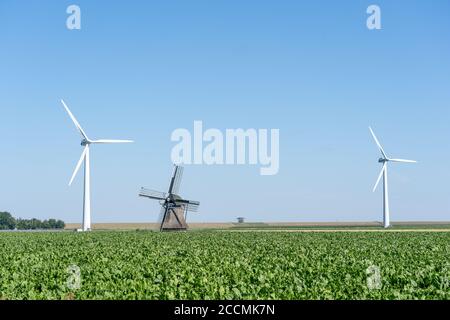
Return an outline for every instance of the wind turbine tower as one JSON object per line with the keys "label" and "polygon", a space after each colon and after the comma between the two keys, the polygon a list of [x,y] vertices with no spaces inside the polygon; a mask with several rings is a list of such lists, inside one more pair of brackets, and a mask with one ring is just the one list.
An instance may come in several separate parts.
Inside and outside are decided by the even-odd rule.
{"label": "wind turbine tower", "polygon": [[83,146],[83,150],[80,158],[76,166],[69,183],[69,187],[71,185],[83,162],[84,164],[84,180],[83,203],[83,214],[82,231],[91,231],[91,212],[90,199],[91,201],[90,192],[90,149],[91,145],[98,144],[130,143],[134,141],[128,140],[110,140],[106,139],[94,140],[89,139],[85,132],[80,125],[64,101],[61,98],[61,103],[69,115],[82,137],[81,146]]}
{"label": "wind turbine tower", "polygon": [[392,159],[387,156],[379,141],[376,136],[371,127],[369,129],[373,138],[381,153],[381,157],[379,158],[378,162],[382,164],[382,168],[374,187],[372,192],[376,192],[375,191],[382,177],[383,177],[383,224],[384,228],[390,227],[390,212],[389,208],[388,185],[388,177],[387,170],[389,162],[410,163],[414,163],[418,162],[413,160],[397,159]]}

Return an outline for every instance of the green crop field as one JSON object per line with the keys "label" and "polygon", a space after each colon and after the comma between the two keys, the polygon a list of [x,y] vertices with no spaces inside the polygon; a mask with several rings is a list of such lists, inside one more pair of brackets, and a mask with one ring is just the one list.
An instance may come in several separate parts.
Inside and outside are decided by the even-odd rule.
{"label": "green crop field", "polygon": [[450,299],[450,232],[344,232],[328,233],[195,231],[180,233],[163,233],[144,231],[101,231],[88,233],[61,232],[45,233],[0,233],[0,299]]}

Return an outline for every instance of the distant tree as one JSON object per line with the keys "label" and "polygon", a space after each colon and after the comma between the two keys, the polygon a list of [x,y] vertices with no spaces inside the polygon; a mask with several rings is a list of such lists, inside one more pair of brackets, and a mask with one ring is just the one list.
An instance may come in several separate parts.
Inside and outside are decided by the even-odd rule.
{"label": "distant tree", "polygon": [[63,220],[50,219],[42,221],[34,218],[30,219],[16,219],[8,212],[0,212],[0,230],[12,230],[16,228],[19,230],[25,230],[48,229],[65,229],[65,224]]}
{"label": "distant tree", "polygon": [[19,218],[17,221],[16,228],[17,226],[17,229],[21,230],[25,230],[26,228],[26,221],[22,219]]}
{"label": "distant tree", "polygon": [[57,228],[56,223],[57,225],[57,221],[54,219],[48,219],[50,220],[46,221],[49,229],[55,229]]}
{"label": "distant tree", "polygon": [[58,229],[64,229],[65,227],[65,222],[61,220],[57,220],[56,223],[55,228]]}
{"label": "distant tree", "polygon": [[15,229],[16,225],[16,221],[14,217],[8,212],[0,212],[0,230],[11,230]]}
{"label": "distant tree", "polygon": [[40,222],[40,229],[51,229],[50,224],[48,220],[43,220],[45,221]]}
{"label": "distant tree", "polygon": [[42,225],[42,222],[39,220],[34,218],[32,219],[31,220],[31,228],[32,230],[41,229]]}
{"label": "distant tree", "polygon": [[64,221],[60,220],[52,219],[42,221],[38,219],[18,219],[17,222],[17,229],[22,230],[26,230],[47,229],[64,229],[65,225]]}

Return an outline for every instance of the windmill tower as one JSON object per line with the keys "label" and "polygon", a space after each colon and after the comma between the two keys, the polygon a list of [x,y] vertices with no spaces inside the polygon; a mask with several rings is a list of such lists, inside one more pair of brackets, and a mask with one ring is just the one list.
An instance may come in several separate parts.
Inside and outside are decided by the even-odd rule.
{"label": "windmill tower", "polygon": [[160,215],[159,217],[160,231],[175,231],[186,230],[188,227],[186,221],[188,211],[192,212],[196,212],[201,202],[190,200],[185,200],[178,195],[183,171],[183,167],[175,166],[173,172],[170,182],[169,188],[167,193],[143,188],[139,191],[139,196],[148,198],[150,199],[159,200],[161,207]]}

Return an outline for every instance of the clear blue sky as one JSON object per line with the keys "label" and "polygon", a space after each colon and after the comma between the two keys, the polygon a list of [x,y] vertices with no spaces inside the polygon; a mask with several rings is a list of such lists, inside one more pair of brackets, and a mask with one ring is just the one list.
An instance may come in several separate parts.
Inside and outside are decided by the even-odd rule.
{"label": "clear blue sky", "polygon": [[[381,190],[371,191],[380,169],[377,150],[367,128],[372,125],[385,148],[392,156],[420,160],[418,164],[392,165],[390,170],[391,220],[450,220],[450,2],[446,1],[166,1],[34,1],[2,0],[0,4],[0,135],[2,139],[0,174],[0,210],[7,210],[20,217],[57,218],[70,222],[80,222],[82,209],[82,174],[68,188],[68,181],[82,150],[79,136],[59,102],[63,97],[88,134],[94,138],[135,139],[134,145],[101,145],[92,147],[92,222],[156,221],[159,204],[136,196],[140,186],[166,190],[171,172],[170,151],[174,144],[169,136],[175,128],[192,128],[193,120],[202,120],[206,128],[280,128],[280,170],[277,176],[260,176],[257,166],[186,166],[181,190],[183,196],[201,201],[200,213],[190,215],[190,221],[230,221],[241,215],[255,221],[310,221],[381,220]],[[72,32],[66,28],[66,8],[71,4],[80,5],[82,13],[82,30]],[[382,30],[371,31],[366,28],[366,9],[371,3],[381,6]]]}

